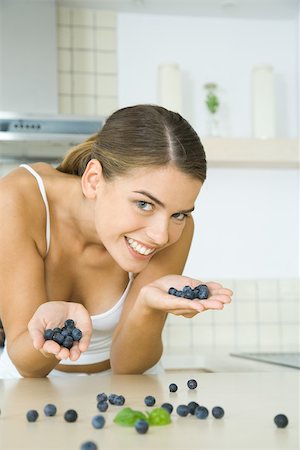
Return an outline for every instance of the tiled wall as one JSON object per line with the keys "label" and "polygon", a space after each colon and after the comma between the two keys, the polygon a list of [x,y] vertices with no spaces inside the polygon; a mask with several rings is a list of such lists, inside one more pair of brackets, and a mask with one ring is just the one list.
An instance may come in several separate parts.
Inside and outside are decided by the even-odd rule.
{"label": "tiled wall", "polygon": [[115,12],[89,9],[79,9],[63,7],[57,7],[57,37],[58,59],[59,97],[59,112],[66,114],[93,115],[107,115],[114,111],[118,106],[117,65],[117,17]]}
{"label": "tiled wall", "polygon": [[219,280],[223,285],[232,289],[234,294],[232,303],[220,311],[207,311],[190,319],[169,315],[164,332],[165,355],[173,350],[186,351],[200,349],[206,347],[225,347],[237,351],[252,350],[256,351],[270,349],[277,351],[293,351],[299,346],[299,298],[300,282],[296,279],[286,280],[263,279],[259,280]]}

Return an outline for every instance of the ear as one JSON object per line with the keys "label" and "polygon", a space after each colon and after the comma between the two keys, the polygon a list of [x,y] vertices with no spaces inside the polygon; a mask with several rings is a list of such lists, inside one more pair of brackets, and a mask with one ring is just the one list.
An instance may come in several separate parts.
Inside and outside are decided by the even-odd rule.
{"label": "ear", "polygon": [[81,178],[81,184],[83,193],[86,198],[91,199],[95,199],[97,192],[97,188],[101,180],[103,179],[102,174],[102,167],[100,162],[96,159],[92,159],[88,163],[84,172]]}

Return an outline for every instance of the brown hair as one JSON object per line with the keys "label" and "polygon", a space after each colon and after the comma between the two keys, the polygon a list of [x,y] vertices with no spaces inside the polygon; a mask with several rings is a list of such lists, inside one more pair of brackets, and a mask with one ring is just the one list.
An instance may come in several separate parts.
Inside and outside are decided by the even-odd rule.
{"label": "brown hair", "polygon": [[57,168],[61,172],[82,176],[89,161],[95,158],[101,163],[105,178],[109,179],[117,176],[124,175],[134,168],[149,166],[163,166],[171,163],[183,172],[204,182],[206,175],[206,161],[204,149],[196,132],[186,120],[179,114],[156,105],[137,105],[119,109],[109,117],[101,130],[87,140],[71,149]]}

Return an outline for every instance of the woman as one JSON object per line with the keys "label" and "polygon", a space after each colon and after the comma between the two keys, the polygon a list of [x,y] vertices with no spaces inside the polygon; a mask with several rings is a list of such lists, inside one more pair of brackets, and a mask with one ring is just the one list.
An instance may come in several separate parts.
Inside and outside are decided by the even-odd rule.
{"label": "woman", "polygon": [[[0,181],[1,228],[0,233],[0,313],[6,336],[6,345],[0,361],[0,377],[42,377],[56,374],[112,372],[122,374],[143,373],[158,364],[163,350],[161,334],[168,313],[190,317],[209,309],[220,309],[231,300],[232,292],[217,283],[208,283],[209,299],[193,301],[169,295],[167,290],[172,286],[179,289],[186,285],[196,286],[201,281],[181,276],[187,258],[193,235],[193,221],[191,215],[195,202],[206,176],[206,162],[203,147],[195,131],[180,115],[158,106],[139,105],[120,109],[110,116],[101,131],[73,149],[56,169],[44,163],[21,166]],[[70,317],[83,332],[83,338],[69,350],[50,340],[43,340],[44,329],[60,326]]]}

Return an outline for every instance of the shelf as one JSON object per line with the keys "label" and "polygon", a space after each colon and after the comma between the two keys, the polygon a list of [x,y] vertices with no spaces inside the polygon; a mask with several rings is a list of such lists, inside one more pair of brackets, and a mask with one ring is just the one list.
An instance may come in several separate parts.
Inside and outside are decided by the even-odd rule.
{"label": "shelf", "polygon": [[223,138],[203,138],[202,142],[206,151],[208,167],[240,167],[285,168],[300,168],[300,141],[297,139],[271,139]]}

